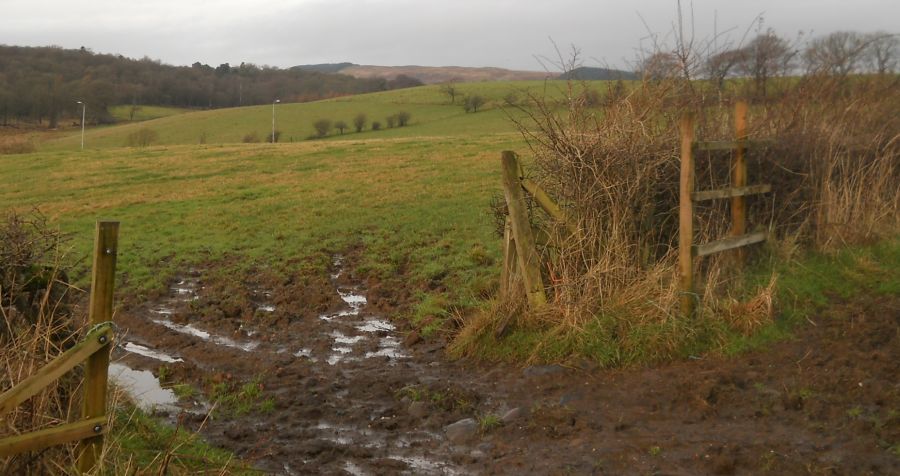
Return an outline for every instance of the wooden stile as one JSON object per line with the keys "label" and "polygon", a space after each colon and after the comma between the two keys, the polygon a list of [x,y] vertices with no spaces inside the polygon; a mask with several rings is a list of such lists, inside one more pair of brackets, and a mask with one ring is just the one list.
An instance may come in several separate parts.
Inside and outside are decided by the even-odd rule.
{"label": "wooden stile", "polygon": [[[760,141],[751,142],[747,140],[747,113],[748,107],[746,101],[738,101],[735,105],[735,141],[717,141],[697,142],[693,141],[694,123],[692,114],[685,114],[680,121],[681,152],[679,242],[680,281],[682,294],[681,307],[683,315],[690,316],[695,312],[696,295],[693,282],[694,258],[734,249],[739,264],[743,262],[744,254],[740,248],[748,245],[765,241],[767,236],[766,232],[746,233],[746,196],[771,192],[770,184],[747,185],[747,168],[745,152],[750,145],[767,143]],[[730,199],[730,205],[732,225],[728,238],[699,245],[693,245],[693,203],[712,199]],[[734,151],[734,157],[731,169],[731,188],[694,192],[694,174],[695,166],[693,153],[700,150],[711,151]]]}

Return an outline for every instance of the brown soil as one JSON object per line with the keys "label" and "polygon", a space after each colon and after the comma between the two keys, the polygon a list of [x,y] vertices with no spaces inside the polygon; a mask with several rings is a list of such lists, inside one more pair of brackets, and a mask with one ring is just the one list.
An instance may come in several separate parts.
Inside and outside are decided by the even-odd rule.
{"label": "brown soil", "polygon": [[[441,344],[406,338],[413,346],[390,347],[408,335],[382,326],[373,306],[353,311],[353,278],[345,273],[298,287],[283,286],[284,296],[247,284],[248,294],[265,296],[277,308],[273,311],[207,312],[228,294],[196,272],[193,283],[197,299],[183,300],[176,291],[158,301],[123,312],[120,326],[128,331],[125,338],[185,359],[169,366],[177,378],[204,388],[221,381],[244,382],[260,377],[264,391],[259,399],[274,398],[274,410],[215,414],[202,433],[213,443],[229,449],[268,473],[290,474],[900,474],[900,297],[880,297],[836,303],[788,341],[732,359],[713,357],[645,369],[609,371],[546,366],[526,368],[446,361]],[[181,333],[155,322],[162,315],[241,343],[257,342],[251,352]],[[486,426],[451,442],[445,433],[445,426],[468,417],[476,417]],[[160,362],[128,353],[123,361],[136,368],[158,368]],[[291,308],[289,295],[317,308],[311,313]],[[520,415],[496,426],[489,424],[515,407]],[[203,417],[195,416],[189,424],[195,427]],[[276,319],[246,319],[273,314]]]}

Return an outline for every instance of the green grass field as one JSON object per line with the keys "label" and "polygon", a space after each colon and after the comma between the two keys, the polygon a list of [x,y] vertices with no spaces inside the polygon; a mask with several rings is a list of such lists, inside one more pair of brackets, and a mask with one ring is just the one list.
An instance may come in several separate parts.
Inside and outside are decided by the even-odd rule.
{"label": "green grass field", "polygon": [[[362,250],[357,269],[365,275],[388,281],[402,274],[404,283],[416,291],[407,316],[447,318],[455,311],[474,307],[496,284],[500,246],[488,208],[491,196],[500,191],[499,156],[504,149],[524,150],[524,143],[504,112],[497,108],[467,115],[459,105],[449,105],[436,87],[425,87],[311,103],[279,105],[280,130],[286,135],[310,135],[314,117],[350,118],[360,110],[373,119],[404,109],[413,113],[408,127],[275,145],[238,143],[248,130],[264,135],[271,112],[270,106],[185,113],[143,122],[88,130],[85,151],[77,151],[78,134],[47,143],[35,154],[0,156],[0,201],[19,212],[37,208],[74,238],[74,257],[81,259],[79,282],[85,285],[95,219],[121,220],[119,272],[121,291],[137,298],[163,288],[167,279],[190,265],[229,257],[245,270],[260,266],[307,268],[302,272],[325,273],[332,253]],[[157,130],[164,145],[145,148],[120,148],[128,134],[143,126]],[[542,86],[536,83],[517,83],[463,85],[496,100],[515,88]],[[207,145],[197,144],[200,133],[206,132]]]}
{"label": "green grass field", "polygon": [[[190,111],[189,109],[173,107],[154,106],[144,105],[133,106],[129,105],[118,105],[109,108],[109,112],[116,121],[144,121],[182,114]],[[134,113],[132,116],[132,109],[134,109]]]}
{"label": "green grass field", "polygon": [[[510,93],[523,100],[528,92],[562,98],[566,82],[530,82],[469,83],[457,85],[460,92],[455,104],[450,104],[448,96],[442,93],[439,86],[429,86],[339,98],[309,103],[277,104],[276,109],[276,129],[281,132],[280,142],[300,142],[315,134],[313,124],[317,119],[342,120],[352,127],[342,136],[334,130],[327,140],[352,139],[356,140],[443,137],[456,137],[471,140],[501,134],[516,136],[515,128],[509,119],[509,114],[517,116],[521,114],[513,109],[503,109],[504,99]],[[264,142],[271,135],[272,105],[202,111],[171,115],[148,121],[88,130],[85,139],[86,149],[121,147],[126,146],[128,135],[142,128],[155,130],[160,138],[153,145],[241,143],[246,135],[254,134]],[[44,143],[42,150],[77,150],[80,145],[80,131],[74,131],[64,137]],[[478,94],[488,99],[484,109],[476,113],[466,114],[462,106],[463,95]],[[386,117],[401,111],[411,113],[411,123],[406,127],[387,128]],[[359,113],[367,114],[368,122],[364,131],[358,134],[352,129],[353,119]],[[606,90],[606,82],[590,82],[590,86],[600,91]],[[371,121],[379,121],[383,127],[380,131],[371,131]],[[119,113],[127,118],[127,105]]]}

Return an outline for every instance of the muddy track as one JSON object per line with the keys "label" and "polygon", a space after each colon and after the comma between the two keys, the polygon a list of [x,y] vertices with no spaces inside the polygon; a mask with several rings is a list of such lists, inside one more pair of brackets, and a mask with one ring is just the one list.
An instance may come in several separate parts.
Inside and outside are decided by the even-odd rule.
{"label": "muddy track", "polygon": [[[205,292],[199,271],[174,280],[169,296],[123,313],[120,320],[126,343],[116,352],[121,364],[133,369],[155,370],[165,363],[175,379],[206,387],[212,382],[243,382],[259,377],[263,391],[259,399],[272,398],[273,409],[240,415],[216,413],[202,433],[215,444],[229,448],[264,471],[279,474],[803,474],[900,474],[900,331],[900,298],[862,299],[835,305],[793,340],[734,359],[710,358],[633,371],[607,371],[546,366],[517,368],[445,361],[440,343],[403,344],[404,334],[386,317],[370,311],[364,288],[346,274],[338,257],[330,282],[334,292],[326,311],[272,326],[255,327],[236,319],[202,320],[192,303]],[[182,409],[193,413],[187,424],[197,426],[209,404],[196,397],[160,406],[171,415]],[[254,290],[256,315],[277,311],[264,290]],[[472,416],[493,424],[482,429]]]}

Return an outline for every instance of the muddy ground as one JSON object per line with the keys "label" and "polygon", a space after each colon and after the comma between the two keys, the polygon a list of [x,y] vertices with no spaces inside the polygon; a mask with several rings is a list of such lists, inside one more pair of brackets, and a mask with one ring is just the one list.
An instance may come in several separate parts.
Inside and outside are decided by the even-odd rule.
{"label": "muddy ground", "polygon": [[390,320],[389,303],[345,272],[342,258],[336,257],[331,279],[300,283],[271,281],[246,284],[240,300],[201,270],[189,270],[172,282],[169,295],[122,311],[117,318],[123,337],[115,354],[120,364],[136,370],[151,370],[168,382],[188,382],[205,393],[157,404],[158,412],[173,419],[182,411],[181,423],[197,429],[211,405],[207,395],[244,395],[220,402],[201,432],[214,444],[227,448],[266,473],[288,474],[900,474],[900,297],[882,297],[836,302],[788,341],[732,359],[711,357],[646,369],[613,371],[542,366],[523,368],[446,360],[440,342],[423,341]]}

